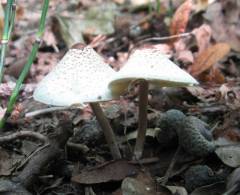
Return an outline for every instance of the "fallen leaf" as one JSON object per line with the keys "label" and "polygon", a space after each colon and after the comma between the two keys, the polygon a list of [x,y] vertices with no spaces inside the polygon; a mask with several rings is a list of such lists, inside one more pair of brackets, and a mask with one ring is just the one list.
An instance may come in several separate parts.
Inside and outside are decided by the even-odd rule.
{"label": "fallen leaf", "polygon": [[23,156],[13,153],[10,155],[9,152],[8,152],[2,148],[0,148],[0,176],[5,176],[10,175],[12,170],[17,164],[18,163],[22,161],[23,160]]}
{"label": "fallen leaf", "polygon": [[198,52],[200,53],[204,51],[209,46],[211,37],[212,35],[212,31],[210,26],[206,24],[204,24],[198,28],[194,29],[192,32],[195,36],[198,48]]}
{"label": "fallen leaf", "polygon": [[209,76],[211,81],[217,83],[217,84],[221,84],[225,83],[225,78],[223,74],[222,73],[219,68],[215,67],[212,67],[210,71],[210,72]]}
{"label": "fallen leaf", "polygon": [[[228,179],[226,189],[227,187],[227,192],[232,192],[231,194],[235,194],[236,192],[236,195],[239,189],[240,177],[240,168],[238,168],[234,170],[230,175]],[[227,194],[229,193],[225,193]]]}
{"label": "fallen leaf", "polygon": [[179,7],[176,11],[172,19],[170,27],[170,31],[171,35],[176,35],[182,33],[184,33],[186,29],[187,24],[189,20],[189,16],[192,9],[193,3],[192,5],[192,0],[186,0],[183,4],[179,6]]}
{"label": "fallen leaf", "polygon": [[87,169],[82,170],[80,174],[73,176],[71,180],[74,182],[82,184],[92,184],[103,183],[113,181],[120,181],[124,179],[125,177],[139,173],[138,172],[138,167],[123,160],[118,160],[120,161],[112,161],[92,169],[91,170]]}
{"label": "fallen leaf", "polygon": [[71,16],[64,16],[63,14],[59,13],[56,14],[53,19],[53,23],[52,27],[54,32],[59,35],[64,40],[68,47],[70,47],[77,42],[84,42],[84,35],[108,35],[114,33],[115,29],[114,28],[114,19],[115,15],[119,12],[118,8],[115,3],[111,2],[105,2],[100,5],[96,6],[91,6],[87,11],[82,11],[80,17],[78,13],[71,13]]}
{"label": "fallen leaf", "polygon": [[156,195],[155,186],[155,184],[153,180],[149,174],[140,172],[136,178],[132,178],[128,177],[124,179],[121,186],[122,192],[123,195]]}
{"label": "fallen leaf", "polygon": [[16,19],[17,21],[23,19],[25,12],[24,7],[20,5],[17,6],[16,15]]}
{"label": "fallen leaf", "polygon": [[214,83],[218,84],[222,84],[225,83],[225,78],[223,74],[222,73],[219,68],[213,66],[209,71],[205,73],[206,72],[204,72],[198,76],[198,80],[200,80],[204,82]]}
{"label": "fallen leaf", "polygon": [[181,186],[166,186],[172,193],[173,194],[184,195],[188,195],[188,194],[185,188]]}
{"label": "fallen leaf", "polygon": [[196,189],[190,194],[192,195],[220,195],[224,193],[225,191],[225,183],[223,182],[217,182],[219,183],[215,183],[210,185],[203,186]]}
{"label": "fallen leaf", "polygon": [[193,55],[191,51],[187,50],[182,51],[178,52],[177,56],[177,60],[183,62],[185,64],[192,64],[194,61]]}
{"label": "fallen leaf", "polygon": [[239,52],[240,50],[240,40],[239,36],[240,30],[239,13],[240,15],[240,4],[236,1],[230,1],[224,0],[226,1],[218,1],[208,6],[206,13],[204,14],[204,18],[206,19],[208,24],[211,26],[212,30],[212,35],[215,41],[218,42],[226,42],[230,45],[232,49]]}
{"label": "fallen leaf", "polygon": [[236,146],[238,145],[234,146],[221,146],[216,149],[215,152],[220,159],[221,159],[224,164],[229,166],[232,167],[239,167],[240,165],[240,146]]}
{"label": "fallen leaf", "polygon": [[220,60],[226,55],[228,54],[230,50],[230,46],[228,44],[224,43],[219,43],[209,47],[205,50],[203,52],[199,53],[195,60],[194,64],[190,67],[190,73],[195,76],[197,76],[201,74],[203,72],[207,70]]}

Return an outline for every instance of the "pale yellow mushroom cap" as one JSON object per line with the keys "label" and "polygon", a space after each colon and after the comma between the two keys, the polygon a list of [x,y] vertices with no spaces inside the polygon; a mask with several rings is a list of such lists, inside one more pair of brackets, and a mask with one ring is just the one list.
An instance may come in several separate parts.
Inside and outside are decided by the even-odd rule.
{"label": "pale yellow mushroom cap", "polygon": [[82,104],[92,102],[98,102],[110,100],[116,98],[112,96],[111,92],[108,88],[109,79],[115,75],[116,73],[109,65],[105,63],[103,59],[90,47],[81,45],[81,47],[74,47],[69,50],[62,59],[56,66],[38,85],[33,95],[34,99],[38,101],[49,105],[62,106],[69,106],[77,104]]}
{"label": "pale yellow mushroom cap", "polygon": [[154,49],[143,49],[139,50],[136,50],[129,58],[127,62],[119,72],[112,78],[108,87],[112,90],[113,94],[121,94],[123,90],[126,90],[129,85],[132,81],[140,79],[144,79],[148,81],[155,86],[166,87],[173,87],[190,86],[198,83],[192,76],[180,68],[170,60],[165,55],[161,54],[158,50]]}

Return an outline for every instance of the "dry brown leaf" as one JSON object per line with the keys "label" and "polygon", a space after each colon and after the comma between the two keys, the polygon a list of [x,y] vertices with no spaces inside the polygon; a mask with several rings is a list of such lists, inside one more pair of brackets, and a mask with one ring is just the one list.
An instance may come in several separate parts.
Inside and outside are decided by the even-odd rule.
{"label": "dry brown leaf", "polygon": [[211,26],[213,39],[217,42],[226,42],[230,45],[232,49],[238,52],[240,52],[240,40],[239,36],[240,28],[240,22],[239,18],[240,12],[240,4],[236,1],[230,0],[227,0],[223,1],[218,1],[214,3],[209,6],[208,7],[204,15],[204,17],[207,21],[207,23]]}
{"label": "dry brown leaf", "polygon": [[16,15],[16,20],[20,20],[23,19],[25,13],[24,8],[25,7],[19,5],[17,6]]}
{"label": "dry brown leaf", "polygon": [[213,83],[217,84],[221,84],[225,83],[225,78],[221,71],[218,67],[213,67],[209,69],[209,71],[201,73],[198,77],[198,80],[205,82]]}
{"label": "dry brown leaf", "polygon": [[138,167],[132,164],[131,164],[124,160],[119,160],[117,161],[112,161],[102,165],[95,167],[90,170],[88,169],[84,169],[78,174],[74,176],[73,176],[71,180],[76,183],[83,184],[93,184],[104,183],[112,181],[120,181],[122,180],[129,175],[138,173],[139,169]]}
{"label": "dry brown leaf", "polygon": [[209,47],[205,50],[199,54],[195,60],[195,63],[190,67],[190,71],[192,75],[197,76],[203,72],[209,69],[217,62],[223,58],[224,56],[228,54],[230,50],[230,46],[228,44],[224,43],[219,43]]}
{"label": "dry brown leaf", "polygon": [[220,69],[216,67],[212,67],[212,68],[209,75],[211,81],[218,84],[223,84],[225,82],[225,78]]}
{"label": "dry brown leaf", "polygon": [[183,62],[185,64],[192,64],[193,62],[194,61],[192,52],[188,50],[182,50],[184,51],[180,51],[177,56],[177,60]]}
{"label": "dry brown leaf", "polygon": [[170,31],[171,35],[176,35],[185,32],[187,24],[189,20],[189,16],[191,11],[193,7],[192,0],[186,0],[176,11],[171,22]]}
{"label": "dry brown leaf", "polygon": [[201,25],[199,28],[194,29],[192,32],[195,36],[198,48],[198,51],[201,52],[207,48],[209,46],[211,37],[212,35],[212,31],[210,26],[206,24]]}

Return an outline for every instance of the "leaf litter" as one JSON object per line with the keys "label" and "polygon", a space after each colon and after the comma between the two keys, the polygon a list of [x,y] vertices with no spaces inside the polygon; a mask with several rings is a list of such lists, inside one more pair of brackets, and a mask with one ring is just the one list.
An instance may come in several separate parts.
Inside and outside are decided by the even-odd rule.
{"label": "leaf litter", "polygon": [[[240,138],[239,127],[240,89],[239,80],[240,72],[239,65],[240,59],[239,50],[239,3],[233,0],[221,1],[181,1],[170,3],[171,1],[160,1],[160,10],[156,1],[130,2],[116,0],[107,2],[99,0],[95,2],[87,0],[79,1],[52,0],[46,30],[38,56],[23,86],[15,109],[8,121],[7,130],[16,132],[23,130],[35,131],[51,137],[54,133],[63,118],[71,121],[73,134],[59,160],[50,162],[44,167],[38,180],[39,185],[30,190],[44,194],[59,192],[70,192],[77,194],[84,191],[86,185],[91,188],[91,192],[97,194],[132,194],[131,189],[138,194],[157,194],[161,193],[170,194],[221,194],[225,192],[238,193],[239,142]],[[36,116],[32,118],[24,118],[25,114],[31,111],[45,109],[44,105],[34,102],[31,96],[36,85],[57,63],[72,44],[79,41],[84,42],[93,46],[115,70],[119,70],[127,60],[131,52],[137,47],[156,48],[161,52],[167,55],[182,68],[189,72],[200,82],[200,86],[177,89],[152,89],[149,94],[148,118],[149,122],[149,136],[146,141],[144,157],[141,162],[131,163],[133,144],[136,137],[137,123],[137,106],[138,102],[137,89],[124,96],[122,100],[104,104],[107,116],[117,136],[118,142],[125,160],[111,161],[111,156],[92,115],[92,111],[88,108],[82,111],[76,109],[52,112]],[[216,150],[214,154],[200,158],[193,155],[180,153],[172,170],[167,185],[160,185],[180,143],[176,136],[163,147],[159,140],[163,143],[158,134],[169,130],[170,126],[158,127],[159,119],[170,109],[178,109],[189,117],[193,116],[208,125],[207,131],[211,133],[216,143],[220,139],[226,140]],[[16,25],[6,58],[7,65],[3,83],[0,87],[1,104],[0,115],[4,113],[9,96],[29,53],[33,38],[32,34],[39,20],[39,11],[40,4],[33,1],[22,1],[17,10]],[[1,165],[0,170],[1,176],[13,176],[20,174],[22,170],[15,170],[17,164],[34,151],[38,145],[27,139],[1,145],[0,154]],[[196,186],[188,188],[187,183],[192,175],[188,177],[189,170],[193,170],[193,166],[202,166],[198,173],[203,175],[209,173],[202,181],[196,180]],[[226,176],[220,181],[213,180],[213,176],[220,176],[222,171]],[[2,31],[3,17],[0,9],[0,32]],[[93,128],[95,133],[86,133]],[[193,128],[199,131],[199,125]],[[166,37],[162,40],[153,39]],[[178,132],[185,131],[182,127]],[[88,149],[83,152],[82,147]],[[182,37],[183,32],[188,34]]]}

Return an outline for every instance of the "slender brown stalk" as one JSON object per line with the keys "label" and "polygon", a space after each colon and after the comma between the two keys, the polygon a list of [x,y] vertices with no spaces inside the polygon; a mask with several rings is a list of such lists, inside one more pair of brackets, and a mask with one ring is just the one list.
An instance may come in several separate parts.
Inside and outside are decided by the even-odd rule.
{"label": "slender brown stalk", "polygon": [[138,129],[138,133],[134,150],[134,156],[138,161],[142,156],[143,150],[145,141],[147,125],[147,114],[148,96],[148,81],[144,80],[141,80],[139,86],[139,110]]}
{"label": "slender brown stalk", "polygon": [[121,159],[121,154],[117,144],[116,139],[114,133],[112,129],[99,104],[100,103],[90,103],[90,105],[93,111],[96,116],[98,122],[102,129],[108,145],[110,149],[110,151],[114,159]]}

